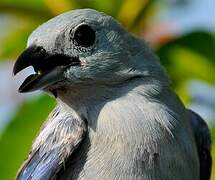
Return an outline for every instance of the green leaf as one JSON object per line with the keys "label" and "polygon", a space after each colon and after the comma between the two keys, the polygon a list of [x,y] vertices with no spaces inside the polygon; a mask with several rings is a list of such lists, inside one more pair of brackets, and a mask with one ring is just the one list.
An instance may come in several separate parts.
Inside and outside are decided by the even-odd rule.
{"label": "green leaf", "polygon": [[15,13],[13,12],[24,14],[38,14],[38,15],[42,14],[47,16],[50,15],[50,12],[45,3],[44,0],[33,0],[29,1],[23,0],[1,0],[0,5],[0,11],[2,12],[6,12]]}
{"label": "green leaf", "polygon": [[30,31],[26,29],[22,30],[18,30],[9,34],[7,38],[6,36],[2,43],[1,47],[2,46],[0,50],[0,58],[1,60],[8,59],[13,59],[26,47],[27,39],[30,33]]}
{"label": "green leaf", "polygon": [[171,61],[168,56],[169,53],[172,49],[173,48],[180,46],[190,50],[196,52],[202,56],[204,56],[211,61],[213,61],[214,64],[215,62],[215,38],[213,34],[208,32],[196,31],[174,39],[168,43],[164,45],[157,50],[157,52],[159,55],[163,64],[165,65],[169,65],[171,62]]}
{"label": "green leaf", "polygon": [[181,83],[182,81],[186,81],[189,79],[199,79],[215,84],[214,76],[215,62],[215,40],[213,35],[205,32],[194,32],[174,40],[166,44],[158,49],[157,52],[163,65],[165,66],[173,82],[173,86],[177,86],[177,83]]}
{"label": "green leaf", "polygon": [[170,74],[174,77],[178,77],[176,79],[183,81],[187,79],[199,79],[215,84],[214,73],[215,65],[208,59],[206,57],[188,49],[187,49],[179,47],[177,48],[171,49],[173,50],[169,53],[169,57],[173,60],[172,61],[171,69],[169,69]]}
{"label": "green leaf", "polygon": [[92,8],[97,10],[100,11],[104,12],[114,17],[116,17],[119,11],[119,9],[123,3],[125,1],[121,0],[110,0],[106,1],[102,0],[84,0],[80,1],[76,0],[76,1],[82,9],[83,8]]}
{"label": "green leaf", "polygon": [[[118,16],[118,20],[126,27],[134,31],[140,23],[144,16],[144,20],[146,19],[145,17],[148,13],[149,11],[147,10],[151,9],[152,5],[153,7],[155,3],[155,0],[135,0],[131,1],[129,0],[125,0],[122,4],[121,8],[120,8]],[[135,10],[135,11],[133,10],[134,8]]]}
{"label": "green leaf", "polygon": [[[33,30],[40,24],[44,21],[44,19],[38,18],[36,18],[32,16],[27,17],[25,16],[10,16],[6,15],[5,17],[6,21],[4,23],[0,23],[0,25],[3,25],[0,40],[1,41],[0,48],[0,60],[11,59],[13,59],[17,57],[22,51],[26,46],[27,41],[28,37]],[[35,18],[33,22],[32,19]]]}

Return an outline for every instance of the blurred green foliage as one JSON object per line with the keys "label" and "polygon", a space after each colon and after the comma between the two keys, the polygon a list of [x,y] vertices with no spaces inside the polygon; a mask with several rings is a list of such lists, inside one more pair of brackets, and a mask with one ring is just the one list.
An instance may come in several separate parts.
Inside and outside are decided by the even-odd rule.
{"label": "blurred green foliage", "polygon": [[181,37],[177,37],[169,42],[163,45],[157,49],[157,54],[159,55],[161,62],[165,67],[168,72],[169,76],[171,77],[172,85],[185,103],[189,103],[189,95],[187,91],[187,83],[193,79],[197,79],[205,81],[212,84],[215,84],[214,72],[215,70],[215,35],[205,32],[197,31],[185,35]]}
{"label": "blurred green foliage", "polygon": [[[127,29],[139,35],[148,25],[150,21],[156,13],[158,4],[156,0],[94,0],[33,0],[29,1],[23,0],[0,0],[0,16],[3,15],[8,18],[1,30],[5,36],[0,37],[0,60],[11,59],[15,59],[19,53],[23,50],[26,45],[27,38],[33,29],[48,19],[65,11],[77,8],[93,8],[107,13],[118,19]],[[215,38],[213,32],[207,32],[197,31],[185,35],[181,37],[171,37],[171,40],[166,42],[157,42],[156,50],[160,58],[162,63],[166,68],[171,78],[173,86],[185,103],[189,103],[190,99],[187,89],[188,82],[193,79],[199,79],[215,85],[214,71],[215,69]],[[29,101],[24,103],[15,117],[7,127],[0,138],[0,179],[7,180],[13,179],[19,167],[27,155],[37,131],[54,105],[54,100],[47,96],[43,96],[38,99]],[[215,173],[213,169],[213,175],[212,179],[215,179]],[[213,132],[213,140],[215,136]],[[215,151],[213,147],[213,155]]]}

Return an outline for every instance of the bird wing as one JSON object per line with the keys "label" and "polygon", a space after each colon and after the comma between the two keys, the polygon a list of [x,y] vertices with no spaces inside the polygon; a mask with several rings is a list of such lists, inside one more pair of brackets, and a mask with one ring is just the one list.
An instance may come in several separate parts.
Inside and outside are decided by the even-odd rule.
{"label": "bird wing", "polygon": [[58,107],[50,114],[47,122],[36,139],[33,145],[32,150],[29,155],[29,156],[22,166],[18,173],[17,178],[19,180],[45,180],[49,179],[54,178],[59,171],[64,165],[66,161],[78,146],[83,139],[86,132],[86,125],[84,121],[79,117],[71,113],[64,112],[63,110]]}
{"label": "bird wing", "polygon": [[207,125],[203,119],[196,113],[190,110],[188,110],[189,115],[190,113],[191,119],[191,124],[194,132],[198,153],[200,165],[200,180],[210,180],[211,170],[212,163],[211,152],[211,139],[209,130]]}

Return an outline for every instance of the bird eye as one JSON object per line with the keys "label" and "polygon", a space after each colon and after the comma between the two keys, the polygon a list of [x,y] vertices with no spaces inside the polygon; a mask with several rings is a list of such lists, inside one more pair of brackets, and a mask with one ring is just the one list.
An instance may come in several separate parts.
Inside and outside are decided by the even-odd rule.
{"label": "bird eye", "polygon": [[85,24],[84,25],[80,25],[79,28],[78,26],[74,34],[74,39],[78,46],[87,47],[92,46],[94,44],[95,40],[95,31],[89,26]]}

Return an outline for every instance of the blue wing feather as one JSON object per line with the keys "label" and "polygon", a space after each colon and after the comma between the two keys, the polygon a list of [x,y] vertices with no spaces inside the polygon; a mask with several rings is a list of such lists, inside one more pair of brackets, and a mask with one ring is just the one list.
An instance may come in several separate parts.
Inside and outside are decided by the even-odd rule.
{"label": "blue wing feather", "polygon": [[37,151],[33,158],[30,161],[21,173],[19,174],[18,179],[21,180],[31,180],[29,179],[43,180],[50,179],[52,176],[57,170],[60,164],[60,158],[57,153],[58,152],[57,150],[53,150],[53,151],[46,154],[41,157],[40,155],[39,157],[39,152]]}
{"label": "blue wing feather", "polygon": [[75,118],[70,114],[60,111],[60,109],[57,109],[57,114],[55,109],[49,120],[45,125],[35,142],[33,148],[27,160],[19,172],[17,176],[17,180],[47,180],[53,178],[58,172],[62,167],[63,163],[67,160],[73,151],[77,148],[84,136],[86,131],[86,127],[85,122],[80,119]]}

